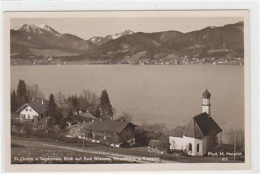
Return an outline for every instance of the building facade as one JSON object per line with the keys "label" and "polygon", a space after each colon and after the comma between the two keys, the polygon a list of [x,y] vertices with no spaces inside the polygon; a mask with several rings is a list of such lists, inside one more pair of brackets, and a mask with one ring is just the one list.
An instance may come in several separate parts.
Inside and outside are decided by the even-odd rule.
{"label": "building facade", "polygon": [[20,120],[34,120],[38,121],[43,118],[46,113],[46,109],[47,107],[46,103],[42,100],[41,102],[33,102],[27,103],[20,107],[17,111],[18,114],[19,112]]}
{"label": "building facade", "polygon": [[96,120],[90,127],[90,128],[92,135],[92,142],[100,143],[105,144],[110,146],[119,147],[126,145],[124,144],[131,145],[135,144],[135,125],[129,122],[112,120]]}
{"label": "building facade", "polygon": [[202,113],[197,115],[191,119],[191,120],[186,126],[182,127],[177,127],[174,131],[173,135],[169,136],[170,149],[173,150],[178,150],[185,151],[188,155],[195,156],[204,156],[213,145],[211,141],[219,134],[222,130],[214,120],[211,116],[210,111],[210,99],[211,95],[208,91],[206,88],[206,90],[203,94],[202,107]]}

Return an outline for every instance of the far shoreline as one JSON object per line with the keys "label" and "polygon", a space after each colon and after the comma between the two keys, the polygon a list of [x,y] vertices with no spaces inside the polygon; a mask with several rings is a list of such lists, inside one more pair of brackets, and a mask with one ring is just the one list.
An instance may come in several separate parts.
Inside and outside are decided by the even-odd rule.
{"label": "far shoreline", "polygon": [[74,65],[81,66],[94,66],[98,65],[113,66],[205,66],[203,65],[208,66],[244,66],[244,64],[173,64],[167,65],[151,64],[147,64],[143,65],[137,64],[97,64],[94,63],[90,64],[24,64],[14,65],[10,65],[11,67],[20,66],[76,66]]}

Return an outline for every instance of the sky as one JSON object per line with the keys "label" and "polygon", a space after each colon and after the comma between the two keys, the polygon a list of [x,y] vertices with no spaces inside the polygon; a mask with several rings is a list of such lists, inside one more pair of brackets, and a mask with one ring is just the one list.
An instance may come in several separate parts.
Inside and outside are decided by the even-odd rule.
{"label": "sky", "polygon": [[33,24],[37,26],[44,24],[48,25],[57,31],[61,33],[68,33],[76,35],[84,39],[89,39],[95,36],[103,36],[112,35],[123,31],[129,29],[135,32],[156,32],[172,30],[183,32],[188,32],[202,29],[209,26],[223,26],[223,25],[236,23],[244,19],[237,17],[174,17],[152,17],[146,18],[142,17],[116,18],[91,18],[86,18],[15,18],[11,19],[11,28],[13,29],[23,24]]}

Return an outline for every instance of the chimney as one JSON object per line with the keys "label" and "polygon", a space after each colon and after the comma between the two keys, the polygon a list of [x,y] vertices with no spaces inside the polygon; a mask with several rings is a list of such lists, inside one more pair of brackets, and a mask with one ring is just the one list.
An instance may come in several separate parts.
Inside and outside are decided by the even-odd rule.
{"label": "chimney", "polygon": [[44,100],[42,98],[42,105],[44,105]]}

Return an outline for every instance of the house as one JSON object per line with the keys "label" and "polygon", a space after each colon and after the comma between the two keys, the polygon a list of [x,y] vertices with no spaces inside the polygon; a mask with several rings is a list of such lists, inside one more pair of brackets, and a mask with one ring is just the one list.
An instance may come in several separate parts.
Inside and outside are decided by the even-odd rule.
{"label": "house", "polygon": [[67,132],[65,136],[67,137],[74,138],[79,138],[90,139],[92,137],[91,134],[91,133],[88,128],[89,128],[92,123],[93,125],[93,122],[87,122],[85,123],[75,124],[68,127],[67,128]]}
{"label": "house", "polygon": [[94,122],[94,120],[98,119],[88,111],[86,112],[81,112],[75,115],[70,116],[68,120],[68,125],[76,123],[80,124],[78,123],[93,122]]}
{"label": "house", "polygon": [[27,103],[26,103],[19,108],[16,112],[19,113],[20,119],[21,120],[25,120],[38,121],[44,117],[46,112],[47,106],[46,102],[43,100],[40,101],[36,100],[38,101],[34,101]]}
{"label": "house", "polygon": [[113,120],[103,120],[99,119],[101,120],[95,120],[94,122],[89,128],[91,132],[92,138],[92,142],[100,143],[109,145],[110,146],[119,147],[124,145],[125,144],[131,145],[135,144],[135,128],[136,126],[130,122],[121,121]]}
{"label": "house", "polygon": [[79,113],[78,116],[82,117],[85,122],[91,122],[89,121],[95,122],[93,121],[97,119],[97,118],[87,110],[86,112]]}
{"label": "house", "polygon": [[202,113],[197,115],[192,118],[188,124],[184,127],[177,127],[174,132],[175,133],[170,136],[169,137],[170,149],[173,150],[181,150],[186,151],[187,154],[193,156],[201,156],[205,155],[208,151],[210,147],[210,141],[220,133],[222,132],[222,130],[214,120],[211,115],[210,110],[211,105],[210,104],[210,99],[211,95],[208,91],[207,88],[203,95],[202,109]]}
{"label": "house", "polygon": [[168,153],[169,147],[169,143],[163,141],[155,140],[151,140],[149,143],[148,151],[155,152],[161,154],[163,154]]}

